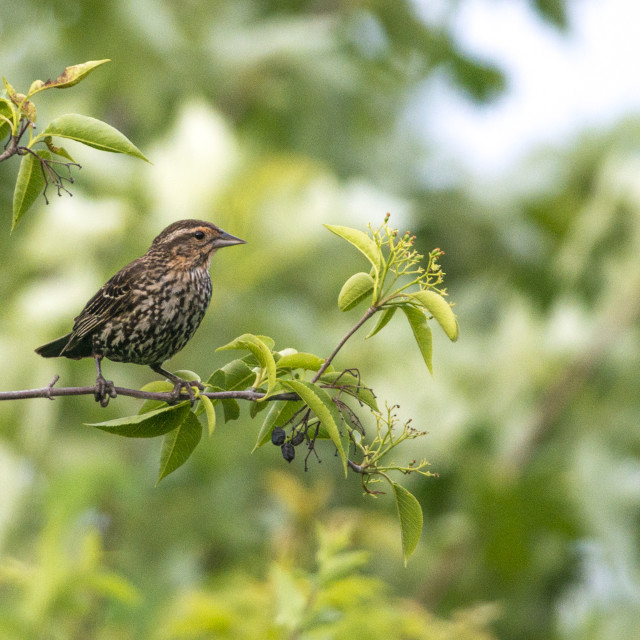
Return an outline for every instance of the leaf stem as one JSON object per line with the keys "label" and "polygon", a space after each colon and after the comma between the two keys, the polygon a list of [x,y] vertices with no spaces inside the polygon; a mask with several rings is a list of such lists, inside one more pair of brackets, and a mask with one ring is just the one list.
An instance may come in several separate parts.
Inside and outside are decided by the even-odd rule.
{"label": "leaf stem", "polygon": [[331,354],[325,361],[311,381],[313,383],[317,382],[318,380],[326,370],[340,350],[351,336],[373,315],[380,309],[376,306],[370,306],[362,317],[342,339]]}

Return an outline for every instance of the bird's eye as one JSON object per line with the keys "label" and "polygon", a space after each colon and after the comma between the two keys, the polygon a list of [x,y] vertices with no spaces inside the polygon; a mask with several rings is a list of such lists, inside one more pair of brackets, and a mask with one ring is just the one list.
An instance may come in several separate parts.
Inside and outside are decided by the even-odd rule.
{"label": "bird's eye", "polygon": [[193,234],[196,239],[201,240],[205,237],[205,233],[202,230],[198,230]]}

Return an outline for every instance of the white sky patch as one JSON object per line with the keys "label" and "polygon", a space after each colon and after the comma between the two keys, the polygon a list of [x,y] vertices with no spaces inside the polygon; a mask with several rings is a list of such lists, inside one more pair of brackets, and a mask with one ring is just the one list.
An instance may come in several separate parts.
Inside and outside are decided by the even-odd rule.
{"label": "white sky patch", "polygon": [[500,174],[530,150],[540,145],[564,143],[585,128],[608,126],[623,116],[640,111],[640,83],[637,79],[637,61],[640,57],[638,26],[640,22],[640,4],[626,0],[586,0],[570,3],[570,29],[567,35],[536,18],[525,0],[467,0],[454,16],[454,34],[463,49],[481,59],[497,64],[506,74],[507,90],[499,99],[486,106],[480,107],[451,91],[442,78],[435,80],[428,89],[425,104],[429,118],[424,118],[426,135],[441,151],[447,159],[456,161],[478,174],[489,176]]}

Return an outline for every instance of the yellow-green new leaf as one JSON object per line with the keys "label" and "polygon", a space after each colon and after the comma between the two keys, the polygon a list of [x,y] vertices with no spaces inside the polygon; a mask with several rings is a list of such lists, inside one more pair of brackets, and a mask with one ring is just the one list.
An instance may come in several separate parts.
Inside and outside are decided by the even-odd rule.
{"label": "yellow-green new leaf", "polygon": [[37,156],[31,153],[27,153],[22,157],[14,190],[13,199],[13,217],[11,231],[15,228],[23,214],[31,207],[39,195],[43,193],[46,185],[43,171],[39,158],[47,160],[51,160],[51,154],[45,150],[37,150]]}
{"label": "yellow-green new leaf", "polygon": [[368,297],[375,287],[374,279],[368,273],[360,272],[351,276],[344,284],[338,296],[338,306],[341,311],[347,311],[357,306],[360,302]]}
{"label": "yellow-green new leaf", "polygon": [[244,349],[251,352],[267,375],[267,390],[266,395],[261,399],[263,400],[270,394],[276,383],[276,364],[272,352],[262,339],[252,334],[243,334],[228,344],[218,348],[216,351],[238,349]]}
{"label": "yellow-green new leaf", "polygon": [[161,455],[158,482],[184,464],[193,452],[200,441],[202,433],[202,425],[196,416],[190,411],[184,421],[175,429],[165,435]]}
{"label": "yellow-green new leaf", "polygon": [[201,394],[199,398],[204,407],[207,419],[208,431],[210,438],[212,436],[215,430],[216,422],[216,418],[215,409],[213,403],[210,398]]}
{"label": "yellow-green new leaf", "polygon": [[43,133],[45,135],[62,137],[74,140],[91,147],[104,151],[127,154],[149,162],[142,152],[123,134],[113,127],[102,121],[86,116],[78,114],[67,114],[53,120],[46,128]]}
{"label": "yellow-green new leaf", "polygon": [[432,352],[433,348],[432,339],[432,332],[426,321],[426,317],[423,311],[410,306],[403,306],[401,307],[407,318],[425,363],[430,372],[433,373],[432,362]]}
{"label": "yellow-green new leaf", "polygon": [[337,225],[329,225],[325,224],[324,226],[333,233],[346,240],[360,251],[369,260],[376,271],[376,274],[379,273],[383,259],[380,249],[371,237],[362,231],[348,227]]}
{"label": "yellow-green new leaf", "polygon": [[343,464],[345,475],[347,475],[347,460],[340,436],[339,424],[341,423],[341,417],[336,407],[328,393],[318,386],[312,383],[300,380],[283,381],[283,384],[299,395],[303,402],[313,411],[327,431],[338,452]]}
{"label": "yellow-green new leaf", "polygon": [[439,324],[451,341],[457,341],[459,334],[459,328],[457,320],[450,305],[444,297],[434,291],[424,290],[409,295],[428,311]]}
{"label": "yellow-green new leaf", "polygon": [[134,416],[129,416],[99,423],[84,423],[88,426],[94,427],[109,433],[126,437],[149,438],[163,435],[177,428],[186,418],[190,411],[190,403],[186,401],[175,405],[165,407]]}
{"label": "yellow-green new leaf", "polygon": [[391,482],[394,494],[396,505],[401,527],[401,536],[403,553],[405,566],[409,557],[415,550],[417,546],[422,532],[423,524],[423,515],[421,507],[417,499],[406,489],[402,486],[394,482]]}
{"label": "yellow-green new leaf", "polygon": [[284,355],[276,362],[277,369],[301,369],[315,371],[319,370],[325,360],[314,354],[301,352],[297,352]]}
{"label": "yellow-green new leaf", "polygon": [[88,75],[97,67],[111,60],[108,59],[94,61],[89,61],[84,63],[66,67],[62,74],[55,79],[45,81],[37,80],[33,82],[27,95],[31,96],[40,91],[52,88],[61,89],[70,87],[76,85]]}

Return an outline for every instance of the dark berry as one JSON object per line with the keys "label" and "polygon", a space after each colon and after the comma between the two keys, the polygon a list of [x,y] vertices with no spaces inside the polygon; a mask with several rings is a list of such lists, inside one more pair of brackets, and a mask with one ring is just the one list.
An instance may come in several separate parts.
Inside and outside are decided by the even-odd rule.
{"label": "dark berry", "polygon": [[283,456],[286,461],[290,463],[294,459],[295,455],[295,449],[291,442],[286,442],[281,446]]}
{"label": "dark berry", "polygon": [[271,436],[271,440],[274,445],[279,446],[283,445],[286,437],[286,434],[284,429],[280,427],[277,427],[273,429]]}

